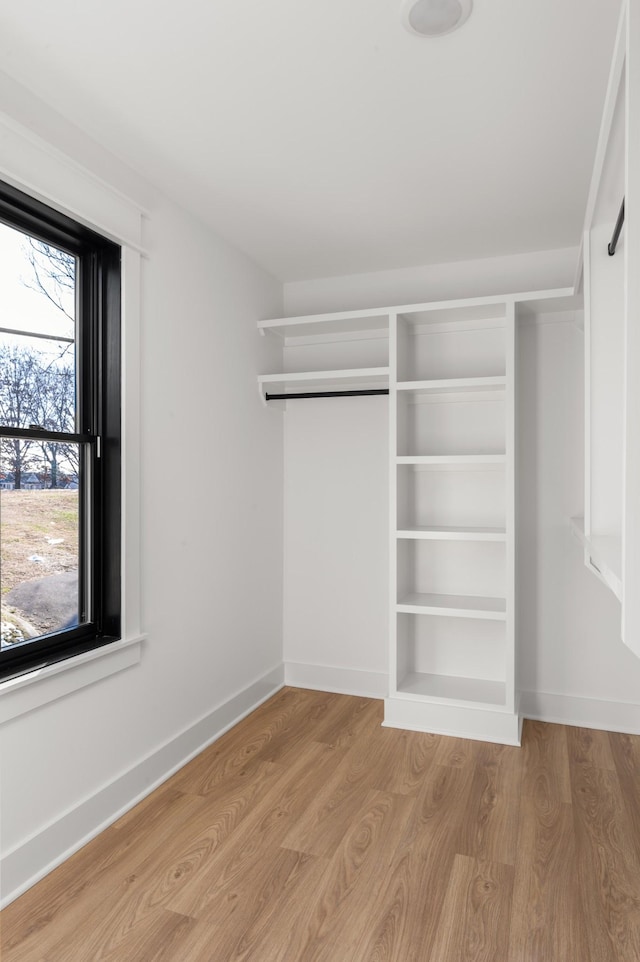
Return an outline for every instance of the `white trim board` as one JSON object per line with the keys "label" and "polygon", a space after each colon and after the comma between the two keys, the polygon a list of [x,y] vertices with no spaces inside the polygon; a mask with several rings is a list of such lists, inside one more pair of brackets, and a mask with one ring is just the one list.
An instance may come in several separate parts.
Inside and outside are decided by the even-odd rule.
{"label": "white trim board", "polygon": [[0,112],[0,175],[5,181],[65,213],[116,242],[142,253],[142,216],[144,212],[139,205],[87,169],[72,158],[5,114]]}
{"label": "white trim board", "polygon": [[2,895],[0,909],[7,905],[54,869],[158,787],[189,761],[283,687],[284,671],[280,664],[219,706],[91,796],[56,818],[35,834],[4,855],[2,862]]}
{"label": "white trim board", "polygon": [[[640,734],[640,705],[567,694],[529,691],[519,691],[519,714],[521,718],[595,729],[632,734]],[[387,673],[304,663],[285,662],[285,684],[290,686],[372,698],[385,698],[389,687]]]}
{"label": "white trim board", "polygon": [[385,700],[384,727],[458,737],[487,742],[519,746],[521,741],[522,723],[522,716],[508,711],[468,708],[451,704],[419,701],[393,696]]}
{"label": "white trim board", "polygon": [[388,673],[365,670],[287,661],[284,667],[285,685],[307,689],[379,699],[385,698],[388,693]]}
{"label": "white trim board", "polygon": [[82,654],[0,682],[0,726],[14,718],[54,701],[139,663],[141,658],[141,647],[147,636],[140,636],[96,648]]}
{"label": "white trim board", "polygon": [[520,691],[520,714],[528,719],[600,730],[640,735],[640,704],[627,703],[573,695],[547,692]]}

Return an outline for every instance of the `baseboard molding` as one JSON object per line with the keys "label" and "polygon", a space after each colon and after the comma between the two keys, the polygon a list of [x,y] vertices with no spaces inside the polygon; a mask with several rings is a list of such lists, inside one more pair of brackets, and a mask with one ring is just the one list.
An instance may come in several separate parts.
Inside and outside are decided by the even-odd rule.
{"label": "baseboard molding", "polygon": [[236,694],[99,791],[50,823],[36,834],[6,854],[2,861],[2,896],[0,908],[8,904],[59,865],[170,777],[180,768],[280,689],[284,683],[284,666],[281,664]]}
{"label": "baseboard molding", "polygon": [[[522,718],[596,729],[634,734],[640,734],[640,705],[548,692],[523,691],[519,692],[518,715]],[[286,661],[284,667],[285,684],[291,686],[373,698],[388,698],[388,677],[386,673],[344,668],[333,666]],[[458,731],[446,730],[446,726],[440,729],[441,734],[462,734]],[[463,737],[477,737],[472,725]],[[517,744],[519,739],[510,729],[512,743]]]}
{"label": "baseboard molding", "polygon": [[295,687],[380,699],[385,698],[388,692],[388,673],[321,665],[286,661],[284,668],[285,684]]}
{"label": "baseboard molding", "polygon": [[640,704],[628,703],[547,692],[521,691],[519,707],[521,715],[529,719],[580,727],[632,734],[640,734]]}
{"label": "baseboard molding", "polygon": [[497,711],[485,709],[480,710],[441,703],[427,702],[392,696],[386,699],[383,726],[386,727],[458,737],[495,743],[519,746],[521,742],[522,721],[517,714],[505,711]]}

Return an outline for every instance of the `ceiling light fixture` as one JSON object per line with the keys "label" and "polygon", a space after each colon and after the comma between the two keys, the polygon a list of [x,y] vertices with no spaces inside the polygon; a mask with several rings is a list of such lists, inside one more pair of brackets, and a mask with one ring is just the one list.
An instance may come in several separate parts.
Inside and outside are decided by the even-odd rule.
{"label": "ceiling light fixture", "polygon": [[417,35],[427,37],[436,37],[445,35],[462,26],[471,14],[473,0],[404,0],[402,8],[403,21],[406,28],[411,32]]}

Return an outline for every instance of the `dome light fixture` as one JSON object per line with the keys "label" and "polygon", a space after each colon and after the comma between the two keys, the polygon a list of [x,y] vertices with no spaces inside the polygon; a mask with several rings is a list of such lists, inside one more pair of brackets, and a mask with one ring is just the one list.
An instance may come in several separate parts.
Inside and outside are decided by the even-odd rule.
{"label": "dome light fixture", "polygon": [[450,33],[464,24],[470,15],[472,10],[473,0],[403,0],[402,11],[403,23],[410,32],[416,35],[426,37],[438,37]]}

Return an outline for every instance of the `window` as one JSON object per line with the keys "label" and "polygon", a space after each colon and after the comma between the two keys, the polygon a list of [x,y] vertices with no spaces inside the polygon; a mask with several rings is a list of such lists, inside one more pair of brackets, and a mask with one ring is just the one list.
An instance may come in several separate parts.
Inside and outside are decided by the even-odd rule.
{"label": "window", "polygon": [[82,225],[9,186],[0,184],[0,573],[2,640],[0,651],[0,679],[16,675],[108,643],[120,638],[121,567],[120,282],[120,248]]}

